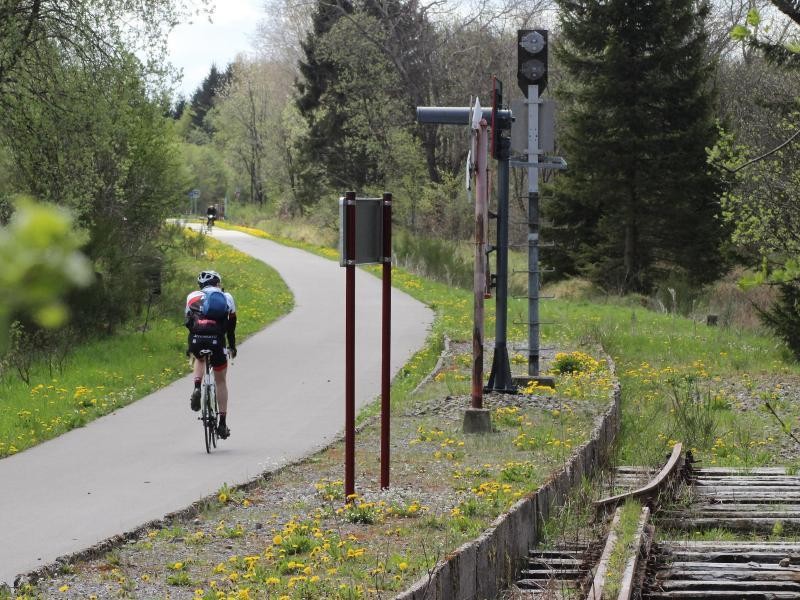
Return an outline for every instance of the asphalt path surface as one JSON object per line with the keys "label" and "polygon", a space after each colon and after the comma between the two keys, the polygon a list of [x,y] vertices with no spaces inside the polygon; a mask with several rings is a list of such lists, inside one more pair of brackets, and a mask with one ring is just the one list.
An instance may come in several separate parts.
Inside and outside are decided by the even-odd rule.
{"label": "asphalt path surface", "polygon": [[[239,344],[239,356],[229,368],[229,425],[233,435],[209,455],[205,450],[200,422],[189,408],[190,375],[122,409],[29,450],[0,460],[0,583],[12,584],[15,577],[187,506],[215,492],[224,483],[234,486],[312,453],[338,437],[344,427],[344,270],[334,261],[238,232],[216,229],[213,236],[275,267],[294,294],[294,311]],[[359,270],[356,279],[356,403],[359,408],[377,397],[380,391],[381,282],[376,278]],[[403,293],[393,289],[391,366],[393,374],[423,345],[434,317],[430,309]]]}

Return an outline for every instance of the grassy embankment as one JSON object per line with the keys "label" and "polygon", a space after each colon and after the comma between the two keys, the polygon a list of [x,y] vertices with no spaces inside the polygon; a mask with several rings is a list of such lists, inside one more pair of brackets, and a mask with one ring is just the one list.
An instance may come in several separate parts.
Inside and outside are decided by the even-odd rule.
{"label": "grassy embankment", "polygon": [[165,285],[159,304],[152,309],[147,328],[143,331],[145,315],[123,327],[114,336],[81,344],[66,359],[63,369],[53,371],[45,364],[34,364],[30,372],[30,385],[25,384],[9,370],[0,382],[0,457],[11,455],[72,429],[130,403],[184,375],[189,369],[185,355],[186,331],[183,325],[183,303],[186,293],[195,287],[196,273],[205,268],[214,268],[223,274],[226,289],[234,294],[237,302],[239,339],[243,339],[292,309],[293,300],[288,289],[274,270],[265,264],[212,240],[206,240],[205,250],[197,258],[185,253],[175,253],[174,272]]}
{"label": "grassy embankment", "polygon": [[[357,497],[347,510],[342,508],[341,481],[324,473],[341,471],[341,448],[335,446],[246,493],[222,488],[197,521],[151,533],[144,541],[108,559],[110,569],[78,567],[78,573],[101,573],[99,580],[137,595],[173,590],[176,596],[194,590],[197,598],[361,598],[401,589],[423,574],[436,559],[477,534],[514,501],[537,486],[587,434],[588,422],[576,409],[602,397],[608,381],[607,373],[584,365],[573,375],[560,377],[554,402],[570,410],[543,408],[544,390],[535,390],[529,405],[496,407],[492,412],[499,436],[463,436],[458,418],[446,418],[436,410],[413,412],[415,407],[469,392],[469,353],[458,353],[421,393],[409,393],[434,364],[445,333],[455,340],[467,340],[470,334],[471,294],[397,270],[393,278],[397,286],[434,307],[439,317],[427,346],[415,356],[395,380],[393,391],[394,415],[406,425],[393,429],[395,470],[392,485],[403,491],[395,500]],[[659,462],[674,440],[692,436],[699,458],[722,464],[768,462],[776,440],[769,432],[770,420],[759,412],[739,413],[739,402],[732,394],[743,380],[751,392],[767,385],[766,377],[796,375],[796,367],[785,362],[781,350],[772,339],[724,328],[707,328],[677,316],[650,312],[621,300],[563,300],[543,305],[543,319],[558,323],[544,332],[543,343],[563,350],[592,349],[599,343],[614,357],[623,385],[625,414],[619,452],[622,462]],[[375,451],[359,445],[357,459],[362,480],[375,481],[377,466]],[[749,444],[727,444],[725,438],[741,427],[752,434]],[[316,493],[293,489],[305,477],[316,477]],[[509,337],[524,345],[525,329],[512,325]],[[374,428],[366,428],[359,438],[376,447]],[[523,301],[511,301],[511,314],[516,317],[526,310]],[[564,527],[558,524],[547,527],[550,539],[562,535]],[[573,352],[572,360],[592,366],[591,357]],[[729,429],[705,426],[709,416]],[[318,253],[335,258],[335,250],[315,248]],[[487,332],[492,332],[493,318],[489,310]],[[721,436],[700,436],[710,430]],[[101,574],[110,571],[115,580]]]}
{"label": "grassy embankment", "polygon": [[[786,381],[798,377],[800,370],[777,339],[755,329],[730,326],[709,327],[699,321],[668,312],[658,312],[642,307],[642,299],[595,295],[577,299],[563,298],[541,304],[541,320],[553,323],[542,328],[541,346],[565,350],[598,343],[614,359],[622,385],[624,410],[623,429],[619,447],[619,461],[626,463],[655,464],[662,460],[674,441],[682,440],[704,464],[735,466],[765,464],[778,458],[782,436],[773,418],[762,410],[753,410],[768,400],[791,421],[800,415],[800,408],[788,401]],[[471,292],[417,277],[402,269],[395,269],[393,284],[436,309],[439,319],[431,338],[432,351],[438,350],[441,336],[446,333],[452,340],[471,340]],[[293,240],[251,228],[241,228],[254,234],[281,240],[335,260],[338,256],[336,249],[312,245],[307,240],[324,239],[324,234],[284,225],[276,230],[281,234],[298,236]],[[527,301],[523,299],[509,300],[509,340],[519,347],[526,346]],[[491,339],[494,332],[494,303],[489,299],[486,306],[486,337]],[[407,263],[418,265],[421,271],[430,272],[424,265],[439,258],[439,250],[435,257],[410,257]],[[446,393],[468,393],[469,380],[450,383]],[[431,365],[433,352],[425,352],[414,359]],[[512,361],[524,366],[525,357],[512,355]]]}
{"label": "grassy embankment", "polygon": [[[138,576],[153,584],[196,588],[198,598],[237,598],[265,594],[279,598],[356,598],[403,588],[430,567],[437,558],[478,533],[517,498],[535,488],[586,434],[587,424],[571,411],[537,409],[532,397],[531,406],[495,408],[492,415],[500,434],[489,439],[461,435],[458,420],[425,413],[394,432],[396,471],[392,484],[422,495],[427,487],[454,499],[449,506],[433,508],[405,493],[396,503],[360,497],[342,510],[341,480],[322,476],[317,482],[315,498],[300,490],[299,499],[282,507],[269,490],[278,487],[280,497],[305,475],[339,469],[342,448],[333,447],[247,494],[221,489],[217,501],[209,505],[200,525],[187,525],[174,535],[168,530],[153,533],[140,552],[161,552],[169,544],[172,558],[160,566]],[[723,328],[708,328],[674,315],[654,313],[620,299],[600,302],[562,300],[544,306],[545,318],[559,324],[544,335],[543,343],[567,350],[599,343],[614,357],[623,382],[625,415],[618,455],[623,462],[658,463],[675,439],[693,437],[698,457],[721,465],[771,461],[769,450],[776,441],[768,432],[770,420],[761,413],[740,414],[735,401],[726,399],[737,382],[759,380],[762,375],[795,375],[797,368],[783,361],[783,353],[771,338]],[[405,409],[432,399],[468,393],[468,354],[457,355],[424,391],[412,396],[409,392],[435,362],[443,333],[458,341],[469,336],[470,294],[398,270],[393,278],[398,287],[436,308],[439,318],[427,346],[417,354],[395,380],[393,391],[395,414],[403,418]],[[572,376],[560,376],[556,399],[563,406],[579,405],[603,394],[608,376],[587,377],[593,370],[583,366]],[[359,446],[357,464],[364,465],[360,476],[375,481],[376,453]],[[697,437],[704,412],[726,427],[716,439]],[[723,452],[719,449],[740,426],[762,434],[744,445],[732,444]],[[547,527],[550,539],[562,536],[567,527],[562,522]],[[252,521],[268,524],[265,533],[252,532],[245,524]],[[336,251],[293,243],[334,259]],[[525,330],[512,326],[510,338],[523,342]],[[572,360],[592,364],[586,354],[572,353]],[[511,314],[524,312],[524,303],[513,301]],[[128,556],[129,574],[143,568]],[[708,390],[698,394],[686,393],[683,405],[680,390]],[[360,437],[375,442],[368,427]],[[243,228],[254,235],[273,237],[265,233]],[[230,550],[219,550],[219,543],[226,540]],[[582,520],[577,510],[572,521]]]}

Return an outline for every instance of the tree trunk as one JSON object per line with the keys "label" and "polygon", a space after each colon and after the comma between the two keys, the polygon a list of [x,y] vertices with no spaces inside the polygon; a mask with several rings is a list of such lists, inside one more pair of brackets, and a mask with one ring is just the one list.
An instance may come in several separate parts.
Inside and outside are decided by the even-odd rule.
{"label": "tree trunk", "polygon": [[436,150],[438,125],[425,125],[421,127],[421,139],[425,154],[427,167],[429,172],[429,177],[432,182],[437,183],[441,182],[436,163]]}
{"label": "tree trunk", "polygon": [[626,292],[630,291],[631,283],[636,276],[637,263],[637,244],[638,230],[635,219],[630,216],[625,225],[624,254],[623,253],[624,267],[624,274],[623,291]]}

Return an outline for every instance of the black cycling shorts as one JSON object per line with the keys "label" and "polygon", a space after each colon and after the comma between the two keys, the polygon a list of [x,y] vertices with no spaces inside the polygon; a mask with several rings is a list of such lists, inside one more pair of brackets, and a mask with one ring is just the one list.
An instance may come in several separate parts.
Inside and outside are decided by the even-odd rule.
{"label": "black cycling shorts", "polygon": [[213,335],[195,334],[189,333],[189,352],[197,358],[201,358],[199,352],[202,350],[207,349],[212,351],[211,358],[211,364],[216,370],[220,370],[227,365],[227,357],[225,351],[224,337],[220,335]]}

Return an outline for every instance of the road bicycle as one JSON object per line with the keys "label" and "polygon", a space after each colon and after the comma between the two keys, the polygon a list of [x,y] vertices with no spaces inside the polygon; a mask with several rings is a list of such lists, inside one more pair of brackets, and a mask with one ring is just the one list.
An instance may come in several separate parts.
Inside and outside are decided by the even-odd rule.
{"label": "road bicycle", "polygon": [[204,437],[206,452],[210,453],[212,448],[216,448],[218,419],[219,411],[217,401],[215,380],[211,360],[212,350],[204,349],[199,351],[199,356],[204,359],[205,371],[201,389],[201,411],[198,419],[202,422],[204,430]]}

